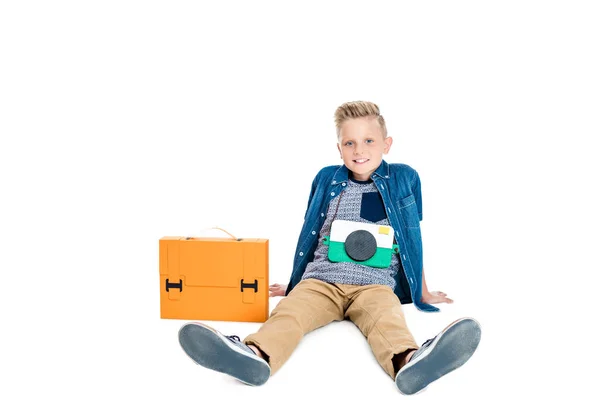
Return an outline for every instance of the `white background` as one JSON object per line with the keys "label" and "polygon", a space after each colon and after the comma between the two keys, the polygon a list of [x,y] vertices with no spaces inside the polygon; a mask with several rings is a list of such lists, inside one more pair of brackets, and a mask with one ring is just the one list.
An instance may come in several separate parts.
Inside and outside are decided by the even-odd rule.
{"label": "white background", "polygon": [[[460,316],[473,316],[484,328],[480,348],[465,366],[431,385],[419,398],[474,399],[576,394],[590,398],[598,396],[594,378],[598,356],[596,340],[598,248],[598,146],[600,98],[600,9],[593,1],[415,2],[263,2],[142,1],[52,2],[6,1],[0,7],[0,264],[2,268],[0,351],[2,390],[10,398],[52,397],[71,398],[297,398],[335,396],[343,398],[397,398],[401,394],[376,362],[364,338],[350,322],[335,323],[306,336],[287,364],[264,387],[252,388],[196,365],[180,350],[176,332],[185,321],[159,319],[158,239],[168,235],[201,235],[204,228],[218,225],[241,237],[270,239],[270,282],[287,283],[312,179],[321,166],[339,163],[333,119],[335,107],[348,100],[369,100],[379,104],[394,142],[386,161],[407,163],[419,171],[422,180],[424,263],[430,289],[446,291],[456,302],[435,315],[418,312],[411,304],[404,307],[412,331],[419,344]],[[242,337],[257,330],[260,324],[215,322],[216,329]]]}

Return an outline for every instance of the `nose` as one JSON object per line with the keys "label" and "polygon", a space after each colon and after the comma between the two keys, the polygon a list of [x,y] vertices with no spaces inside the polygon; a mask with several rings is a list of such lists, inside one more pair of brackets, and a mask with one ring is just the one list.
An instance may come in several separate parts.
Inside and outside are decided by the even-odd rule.
{"label": "nose", "polygon": [[355,155],[359,155],[363,153],[363,146],[359,144],[356,144],[355,148],[354,146],[354,153]]}

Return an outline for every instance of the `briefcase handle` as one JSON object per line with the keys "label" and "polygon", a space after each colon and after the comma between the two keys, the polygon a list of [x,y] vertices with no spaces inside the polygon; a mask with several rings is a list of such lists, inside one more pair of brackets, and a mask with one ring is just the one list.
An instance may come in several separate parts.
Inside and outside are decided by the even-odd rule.
{"label": "briefcase handle", "polygon": [[224,232],[225,233],[230,236],[237,241],[238,241],[242,240],[237,238],[236,237],[224,229],[219,227],[212,227],[210,228],[204,229],[204,231],[211,230],[220,230]]}

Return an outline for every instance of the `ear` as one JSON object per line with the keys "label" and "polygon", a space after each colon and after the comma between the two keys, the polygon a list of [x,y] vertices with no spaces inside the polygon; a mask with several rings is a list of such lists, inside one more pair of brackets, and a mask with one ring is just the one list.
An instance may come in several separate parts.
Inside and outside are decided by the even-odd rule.
{"label": "ear", "polygon": [[337,144],[337,148],[340,154],[340,158],[343,159],[341,148],[340,144],[338,142]]}
{"label": "ear", "polygon": [[387,155],[392,145],[393,141],[392,137],[388,137],[384,139],[384,148],[383,153]]}

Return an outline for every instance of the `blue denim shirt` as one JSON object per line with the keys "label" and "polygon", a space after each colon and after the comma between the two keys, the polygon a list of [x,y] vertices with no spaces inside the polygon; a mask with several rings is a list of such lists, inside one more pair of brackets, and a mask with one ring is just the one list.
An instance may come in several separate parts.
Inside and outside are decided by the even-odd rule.
{"label": "blue denim shirt", "polygon": [[[405,164],[389,164],[383,160],[371,177],[382,197],[389,222],[394,229],[396,242],[399,247],[399,254],[393,256],[400,257],[402,268],[396,276],[396,285],[395,292],[403,304],[412,302],[419,310],[430,312],[440,310],[436,307],[421,302],[423,261],[420,222],[422,218],[422,204],[420,179],[417,171]],[[299,283],[309,262],[313,260],[318,240],[319,233],[325,221],[329,203],[345,189],[349,176],[349,170],[344,166],[335,165],[322,168],[313,181],[303,225],[296,248],[292,273],[286,295]]]}

